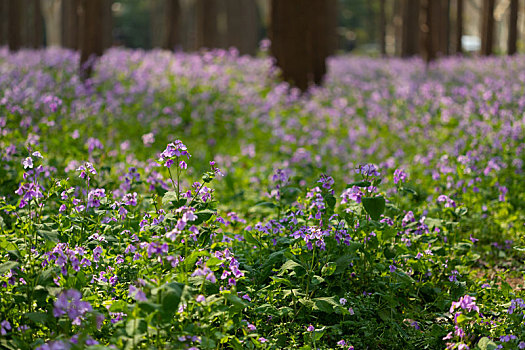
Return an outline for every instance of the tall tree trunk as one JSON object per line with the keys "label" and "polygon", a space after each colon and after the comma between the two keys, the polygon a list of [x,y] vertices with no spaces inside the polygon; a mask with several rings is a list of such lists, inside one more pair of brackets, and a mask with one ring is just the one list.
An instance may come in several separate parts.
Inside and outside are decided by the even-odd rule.
{"label": "tall tree trunk", "polygon": [[196,0],[196,13],[197,17],[196,24],[196,44],[197,48],[220,48],[226,46],[221,35],[220,20],[219,16],[221,12],[221,4],[219,0]]}
{"label": "tall tree trunk", "polygon": [[6,45],[7,43],[7,37],[8,9],[8,0],[0,0],[0,46]]}
{"label": "tall tree trunk", "polygon": [[104,50],[110,48],[113,44],[113,19],[112,6],[113,0],[103,0],[102,19],[102,33],[103,31],[102,40],[102,45]]}
{"label": "tall tree trunk", "polygon": [[62,0],[62,9],[61,13],[62,19],[61,28],[62,26],[62,46],[74,50],[79,50],[79,0]]}
{"label": "tall tree trunk", "polygon": [[450,0],[440,0],[441,6],[440,11],[440,30],[441,28],[440,35],[440,53],[445,56],[449,54],[450,39]]}
{"label": "tall tree trunk", "polygon": [[40,0],[32,0],[33,23],[32,34],[32,48],[38,48],[42,47],[43,43],[44,35],[44,28],[42,14],[40,4]]}
{"label": "tall tree trunk", "polygon": [[421,38],[422,56],[425,61],[429,63],[436,58],[436,54],[434,39],[435,35],[432,33],[435,29],[434,18],[433,11],[432,0],[421,0],[420,24],[421,28]]}
{"label": "tall tree trunk", "polygon": [[494,16],[495,0],[484,0],[483,4],[482,17],[481,54],[487,56],[491,55],[493,52],[494,21]]}
{"label": "tall tree trunk", "polygon": [[181,45],[180,34],[180,26],[181,8],[179,0],[165,0],[165,32],[164,37],[163,48],[169,50],[173,50]]}
{"label": "tall tree trunk", "polygon": [[463,0],[456,0],[456,27],[455,46],[455,50],[456,54],[459,54],[463,52],[462,47],[463,25],[463,7],[464,3]]}
{"label": "tall tree trunk", "polygon": [[419,0],[403,0],[401,4],[403,17],[402,24],[403,25],[402,30],[401,55],[403,57],[408,57],[416,55],[419,53],[419,9],[420,7]]}
{"label": "tall tree trunk", "polygon": [[104,0],[80,0],[80,48],[81,52],[80,59],[80,78],[84,81],[91,76],[95,65],[96,57],[103,55],[103,25],[102,21],[104,9]]}
{"label": "tall tree trunk", "polygon": [[240,54],[244,54],[255,55],[257,50],[258,40],[259,21],[256,0],[226,0],[227,27],[226,44],[227,47],[232,46],[236,47],[239,51]]}
{"label": "tall tree trunk", "polygon": [[13,52],[18,51],[21,47],[21,15],[20,0],[9,0],[8,5],[8,40],[8,44],[9,50]]}
{"label": "tall tree trunk", "polygon": [[[46,46],[61,46],[62,42],[62,16],[61,14],[62,0],[41,0],[40,2],[42,14],[43,14],[45,24],[46,40]],[[75,0],[64,0],[64,2],[73,1]]]}
{"label": "tall tree trunk", "polygon": [[379,40],[380,52],[383,57],[387,56],[386,55],[386,7],[385,0],[379,0]]}
{"label": "tall tree trunk", "polygon": [[517,44],[518,26],[518,22],[519,0],[511,0],[510,7],[509,27],[508,40],[508,55],[514,55],[517,51]]}
{"label": "tall tree trunk", "polygon": [[311,83],[320,84],[326,71],[326,59],[330,50],[327,46],[328,21],[336,21],[328,15],[334,13],[329,6],[336,6],[335,2],[320,0],[288,0],[284,1],[278,0],[271,0],[271,9],[270,38],[272,42],[271,51],[276,60],[276,64],[281,69],[282,78],[305,92]]}

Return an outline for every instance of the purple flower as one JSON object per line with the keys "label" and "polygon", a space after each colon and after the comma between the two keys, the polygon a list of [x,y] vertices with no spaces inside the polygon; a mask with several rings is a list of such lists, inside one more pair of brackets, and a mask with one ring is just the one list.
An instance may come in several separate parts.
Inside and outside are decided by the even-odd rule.
{"label": "purple flower", "polygon": [[205,296],[203,295],[199,295],[196,297],[196,301],[200,303],[204,303],[206,300]]}
{"label": "purple flower", "polygon": [[31,157],[27,157],[23,162],[24,169],[25,169],[29,168],[32,169],[34,164],[33,163],[33,159]]}
{"label": "purple flower", "polygon": [[72,323],[76,325],[80,325],[84,315],[88,312],[92,311],[91,305],[87,302],[81,300],[81,293],[75,289],[71,289],[64,292],[60,293],[57,299],[54,304],[53,315],[58,318],[63,315],[67,314]]}
{"label": "purple flower", "polygon": [[340,298],[339,301],[341,305],[345,305],[347,302],[348,301],[344,298]]}
{"label": "purple flower", "polygon": [[6,335],[8,330],[11,330],[11,326],[9,322],[6,320],[2,320],[4,321],[0,322],[0,334],[2,335]]}
{"label": "purple flower", "polygon": [[339,341],[338,340],[337,345],[341,346],[345,346],[346,345],[346,341],[342,339],[342,340]]}
{"label": "purple flower", "polygon": [[308,333],[309,332],[313,332],[315,329],[313,325],[312,327],[311,323],[307,328]]}
{"label": "purple flower", "polygon": [[476,304],[475,302],[475,298],[472,297],[468,295],[464,295],[466,296],[461,297],[459,301],[455,302],[452,303],[451,307],[449,312],[452,313],[455,309],[459,307],[464,310],[468,310],[469,312],[473,310],[479,313],[479,308]]}
{"label": "purple flower", "polygon": [[397,184],[400,182],[405,182],[407,178],[407,174],[401,169],[396,169],[394,172],[394,183]]}
{"label": "purple flower", "polygon": [[137,301],[143,301],[141,302],[147,301],[147,298],[144,292],[133,285],[130,285],[129,288],[129,296]]}

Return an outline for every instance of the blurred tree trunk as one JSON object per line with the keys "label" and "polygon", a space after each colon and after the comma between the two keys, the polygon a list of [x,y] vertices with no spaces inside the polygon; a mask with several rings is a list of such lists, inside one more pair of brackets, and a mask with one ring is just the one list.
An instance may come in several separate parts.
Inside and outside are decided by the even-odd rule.
{"label": "blurred tree trunk", "polygon": [[7,37],[8,9],[8,0],[0,0],[0,46],[3,46],[7,44]]}
{"label": "blurred tree trunk", "polygon": [[181,45],[180,34],[180,26],[181,8],[179,0],[165,0],[165,28],[164,41],[162,47],[168,50],[174,50]]}
{"label": "blurred tree trunk", "polygon": [[79,0],[66,0],[62,2],[62,9],[61,13],[62,19],[61,23],[62,31],[62,46],[74,50],[79,50],[79,10],[78,8],[79,4]]}
{"label": "blurred tree trunk", "polygon": [[437,57],[447,55],[449,52],[449,6],[450,4],[448,0],[441,1],[427,0],[421,0],[420,13],[421,44],[422,56],[427,63],[437,58]]}
{"label": "blurred tree trunk", "polygon": [[61,46],[62,42],[62,14],[61,16],[62,0],[41,0],[40,3],[41,7],[41,11],[43,15],[45,24],[46,40],[46,46]]}
{"label": "blurred tree trunk", "polygon": [[385,0],[379,0],[379,40],[380,52],[383,57],[386,56],[386,8]]}
{"label": "blurred tree trunk", "polygon": [[227,47],[233,46],[237,48],[240,54],[256,55],[258,44],[258,36],[259,22],[257,6],[255,0],[226,0],[227,27],[226,42]]}
{"label": "blurred tree trunk", "polygon": [[20,6],[21,4],[19,0],[8,0],[8,25],[7,32],[8,36],[7,38],[9,50],[13,52],[18,51],[21,47],[21,10]]}
{"label": "blurred tree trunk", "polygon": [[112,6],[113,0],[103,0],[102,19],[102,29],[103,33],[102,40],[103,49],[105,50],[113,46],[113,19]]}
{"label": "blurred tree trunk", "polygon": [[282,70],[282,78],[305,92],[311,83],[320,84],[326,72],[326,59],[333,48],[329,48],[329,28],[335,25],[335,18],[330,18],[335,11],[331,7],[336,5],[336,1],[316,0],[288,0],[284,1],[278,0],[271,0],[271,11],[270,38],[272,42],[271,51],[276,60],[276,64]]}
{"label": "blurred tree trunk", "polygon": [[403,0],[401,4],[403,17],[402,24],[401,57],[410,57],[418,54],[420,50],[419,39],[419,15],[420,7],[419,0]]}
{"label": "blurred tree trunk", "polygon": [[423,59],[427,62],[427,64],[436,58],[437,53],[434,41],[434,37],[433,32],[435,30],[435,26],[433,12],[432,0],[421,0],[420,22],[421,32],[421,41],[422,55]]}
{"label": "blurred tree trunk", "polygon": [[218,0],[196,0],[196,48],[221,48],[225,47],[225,35],[226,23],[222,23],[226,21],[225,15],[224,6],[225,4]]}
{"label": "blurred tree trunk", "polygon": [[150,20],[150,29],[151,43],[151,47],[156,48],[163,47],[164,43],[164,35],[166,23],[165,22],[166,10],[165,6],[166,2],[162,0],[149,0]]}
{"label": "blurred tree trunk", "polygon": [[462,53],[462,47],[463,25],[463,0],[456,0],[456,26],[455,47],[455,53],[457,54]]}
{"label": "blurred tree trunk", "polygon": [[517,46],[518,26],[518,22],[519,0],[511,0],[510,7],[509,27],[508,42],[508,55],[514,55],[517,51]]}
{"label": "blurred tree trunk", "polygon": [[39,48],[43,46],[44,34],[44,30],[43,19],[40,4],[40,0],[32,0],[32,12],[33,16],[32,37],[32,48]]}
{"label": "blurred tree trunk", "polygon": [[80,49],[81,53],[80,58],[80,78],[84,81],[91,76],[95,65],[96,58],[102,55],[104,50],[103,43],[103,24],[104,0],[80,0],[80,9],[79,13],[80,21]]}
{"label": "blurred tree trunk", "polygon": [[487,56],[491,55],[493,51],[494,20],[494,16],[495,0],[484,0],[483,4],[482,15],[481,54]]}

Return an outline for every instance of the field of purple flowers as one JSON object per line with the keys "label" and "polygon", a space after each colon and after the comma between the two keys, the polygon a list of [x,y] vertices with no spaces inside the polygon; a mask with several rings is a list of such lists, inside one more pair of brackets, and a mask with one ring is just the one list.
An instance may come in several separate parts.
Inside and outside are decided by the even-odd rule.
{"label": "field of purple flowers", "polygon": [[58,49],[12,53],[0,48],[0,348],[19,349],[525,349],[525,293],[523,286],[525,199],[525,63],[523,56],[440,60],[427,68],[421,60],[333,57],[325,85],[302,95],[278,80],[269,57],[248,58],[224,50],[192,55],[112,49],[100,59],[93,79],[84,84],[78,79],[76,53]]}

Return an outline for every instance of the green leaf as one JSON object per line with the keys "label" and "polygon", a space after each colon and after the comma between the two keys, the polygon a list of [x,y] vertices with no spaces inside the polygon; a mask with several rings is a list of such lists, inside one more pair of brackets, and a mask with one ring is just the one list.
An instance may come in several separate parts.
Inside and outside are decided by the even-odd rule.
{"label": "green leaf", "polygon": [[379,220],[385,209],[385,202],[386,204],[384,197],[380,196],[375,196],[377,197],[363,197],[362,200],[363,205],[366,211],[371,217],[374,220]]}
{"label": "green leaf", "polygon": [[338,307],[339,306],[334,297],[319,297],[321,298],[317,298],[313,299],[314,305],[314,310],[317,310],[322,311],[328,313],[333,313],[334,307]]}
{"label": "green leaf", "polygon": [[325,201],[327,204],[328,208],[329,208],[333,210],[335,206],[336,202],[336,198],[332,195],[331,194],[327,194],[323,196]]}
{"label": "green leaf", "polygon": [[187,200],[186,198],[179,198],[177,201],[177,193],[174,191],[167,191],[162,198],[162,203],[164,206],[168,206],[170,208],[178,208],[186,204]]}
{"label": "green leaf", "polygon": [[484,337],[480,339],[477,345],[478,346],[480,350],[493,350],[497,349],[497,344],[495,343],[487,337]]}
{"label": "green leaf", "polygon": [[14,261],[9,261],[0,265],[0,275],[2,275],[10,270],[15,268],[19,266],[20,265],[18,262]]}
{"label": "green leaf", "polygon": [[248,306],[248,303],[243,300],[237,296],[233,294],[229,293],[225,293],[224,295],[227,301],[228,300],[236,309],[241,310]]}
{"label": "green leaf", "polygon": [[323,267],[321,271],[323,277],[324,276],[330,276],[335,273],[337,266],[338,265],[334,262],[327,262]]}
{"label": "green leaf", "polygon": [[48,315],[47,313],[39,312],[32,312],[28,313],[25,313],[24,316],[36,323],[44,324],[46,321],[48,317]]}
{"label": "green leaf", "polygon": [[162,314],[165,319],[169,319],[177,312],[184,288],[184,284],[176,283],[170,283],[163,286],[162,303],[161,301],[162,307]]}
{"label": "green leaf", "polygon": [[46,240],[54,243],[58,243],[59,242],[58,233],[57,231],[42,230],[38,230],[37,233],[38,235]]}
{"label": "green leaf", "polygon": [[261,206],[259,207],[276,208],[277,206],[277,205],[271,202],[260,202],[254,205],[257,207]]}
{"label": "green leaf", "polygon": [[297,276],[301,276],[305,274],[307,272],[306,271],[301,265],[296,262],[292,260],[287,260],[281,267],[279,275],[283,275],[286,271],[290,271],[291,270],[295,272]]}
{"label": "green leaf", "polygon": [[126,327],[126,331],[129,336],[145,334],[147,329],[147,324],[145,320],[141,318],[137,319],[131,319],[127,322]]}
{"label": "green leaf", "polygon": [[216,214],[216,212],[212,210],[208,209],[204,209],[206,210],[202,210],[195,212],[195,214],[197,217],[197,218],[193,223],[194,225],[198,225],[209,220],[212,216]]}

